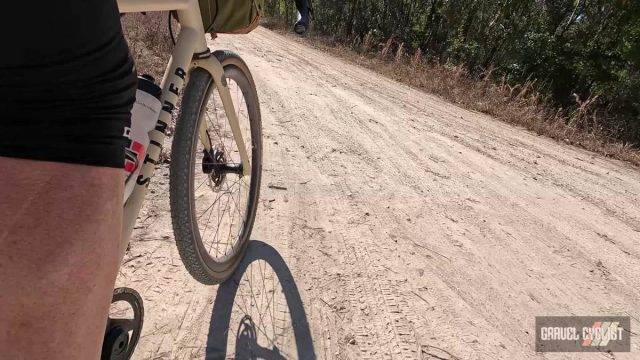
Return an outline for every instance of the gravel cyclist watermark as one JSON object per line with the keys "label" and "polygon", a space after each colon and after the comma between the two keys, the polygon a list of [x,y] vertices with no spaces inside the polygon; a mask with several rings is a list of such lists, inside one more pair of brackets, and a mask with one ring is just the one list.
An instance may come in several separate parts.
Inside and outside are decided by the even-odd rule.
{"label": "gravel cyclist watermark", "polygon": [[535,351],[540,352],[630,352],[630,317],[610,316],[545,316],[536,318],[536,332]]}

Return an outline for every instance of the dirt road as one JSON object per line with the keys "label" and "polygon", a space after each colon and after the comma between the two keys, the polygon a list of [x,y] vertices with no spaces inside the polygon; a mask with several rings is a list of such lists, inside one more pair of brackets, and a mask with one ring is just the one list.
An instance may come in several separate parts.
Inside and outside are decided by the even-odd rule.
{"label": "dirt road", "polygon": [[[533,349],[535,315],[630,315],[634,332],[640,324],[640,172],[626,165],[533,134],[464,109],[309,48],[299,42],[260,28],[248,36],[220,37],[215,47],[232,49],[243,55],[253,72],[261,99],[265,150],[262,195],[249,256],[235,280],[219,287],[205,287],[191,279],[181,265],[173,240],[169,215],[167,168],[160,168],[117,283],[139,289],[146,302],[146,323],[137,354],[137,359],[249,358],[247,350],[265,359],[610,359],[613,354],[536,354]],[[631,354],[615,354],[616,359],[638,359],[640,342],[634,338]]]}

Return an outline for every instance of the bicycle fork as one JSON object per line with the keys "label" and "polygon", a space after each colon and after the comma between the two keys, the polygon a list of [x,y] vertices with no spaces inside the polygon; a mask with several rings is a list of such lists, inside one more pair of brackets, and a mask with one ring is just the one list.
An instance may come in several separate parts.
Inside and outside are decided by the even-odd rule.
{"label": "bicycle fork", "polygon": [[[251,172],[251,167],[244,139],[232,98],[230,90],[228,86],[227,80],[224,74],[224,70],[222,65],[215,56],[211,55],[203,59],[194,60],[193,67],[199,67],[204,69],[212,75],[214,83],[220,95],[226,115],[230,125],[234,139],[237,145],[241,160],[242,170],[242,176],[250,176]],[[212,147],[209,136],[207,132],[207,126],[205,121],[200,121],[199,138],[206,150],[211,151]]]}

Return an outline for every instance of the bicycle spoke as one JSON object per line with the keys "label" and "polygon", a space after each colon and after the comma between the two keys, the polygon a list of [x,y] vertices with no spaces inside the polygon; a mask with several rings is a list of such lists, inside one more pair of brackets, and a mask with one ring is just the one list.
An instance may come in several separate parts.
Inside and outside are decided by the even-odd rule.
{"label": "bicycle spoke", "polygon": [[198,220],[204,215],[204,213],[210,209],[214,208],[213,207],[217,202],[224,194],[220,194],[216,200],[200,214],[201,215],[197,217],[197,221]]}
{"label": "bicycle spoke", "polygon": [[[216,229],[216,237],[219,232],[220,228],[220,225],[224,217],[224,214],[229,205],[229,201],[228,199],[225,205],[225,212],[224,210],[221,216],[219,212],[218,219],[218,221]],[[212,247],[210,247],[209,252],[211,248]],[[214,239],[216,238],[215,236]],[[217,241],[216,243],[218,244]],[[213,242],[212,243],[213,245]],[[216,248],[217,250],[217,247]]]}

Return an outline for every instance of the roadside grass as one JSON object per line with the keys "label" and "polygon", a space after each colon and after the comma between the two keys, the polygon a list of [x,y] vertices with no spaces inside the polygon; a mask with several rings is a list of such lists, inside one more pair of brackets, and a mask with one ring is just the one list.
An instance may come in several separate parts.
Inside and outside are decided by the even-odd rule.
{"label": "roadside grass", "polygon": [[523,127],[538,134],[606,156],[640,166],[640,150],[631,144],[618,141],[604,132],[599,124],[599,116],[591,110],[590,106],[595,99],[576,99],[577,109],[568,114],[561,109],[553,108],[533,87],[533,81],[518,85],[508,84],[504,78],[497,81],[493,78],[491,70],[479,77],[473,77],[462,66],[445,63],[439,63],[426,59],[421,53],[407,54],[403,43],[398,44],[392,39],[380,44],[373,43],[370,37],[343,41],[312,31],[304,37],[296,36],[291,30],[291,24],[272,19],[266,19],[262,25],[285,36],[302,41],[311,46],[369,69],[393,79],[438,96],[461,107],[487,114],[502,121]]}
{"label": "roadside grass", "polygon": [[[173,47],[168,30],[168,12],[153,12],[146,15],[139,13],[135,13],[127,14],[121,18],[121,22],[124,34],[127,39],[132,56],[136,64],[138,74],[148,74],[154,77],[158,84],[162,79],[164,70],[170,56],[171,51]],[[174,29],[178,28],[174,21]]]}

